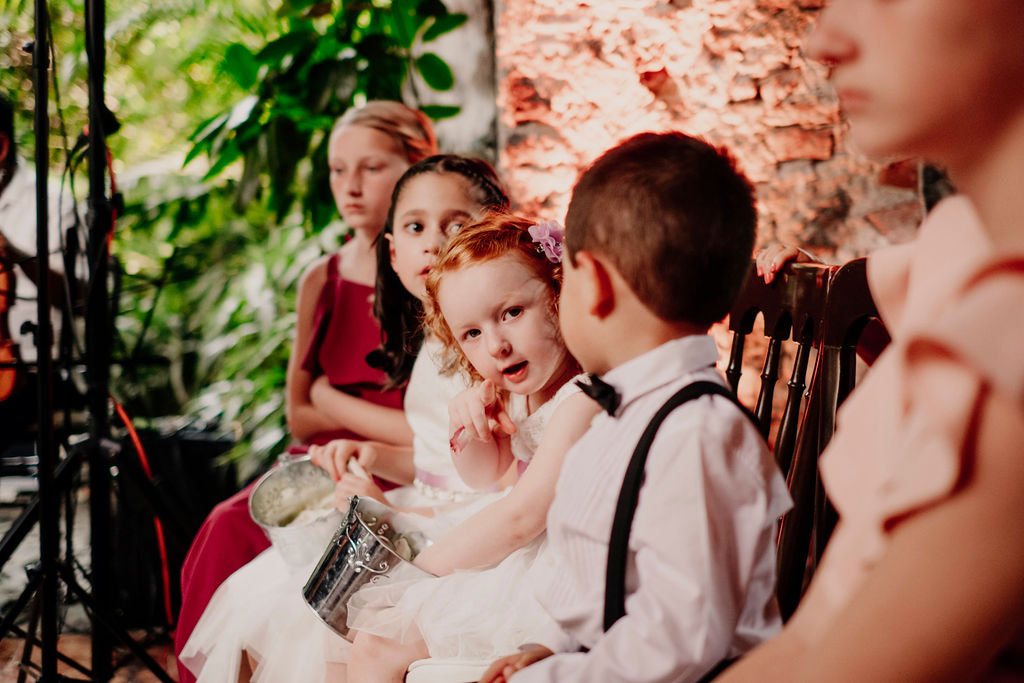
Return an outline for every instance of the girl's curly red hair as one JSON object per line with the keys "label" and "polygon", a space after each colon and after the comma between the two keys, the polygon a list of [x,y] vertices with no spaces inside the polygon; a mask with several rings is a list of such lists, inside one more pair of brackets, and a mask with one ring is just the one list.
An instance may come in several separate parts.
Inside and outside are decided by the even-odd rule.
{"label": "girl's curly red hair", "polygon": [[562,265],[548,259],[543,250],[527,231],[538,222],[506,213],[491,212],[478,221],[464,227],[450,239],[444,251],[431,269],[426,282],[427,299],[425,307],[425,324],[449,352],[449,357],[443,360],[442,373],[451,374],[460,368],[474,381],[482,381],[480,376],[462,352],[440,310],[437,297],[439,286],[444,274],[514,253],[550,290],[550,310],[553,320],[557,320],[558,302],[562,280]]}

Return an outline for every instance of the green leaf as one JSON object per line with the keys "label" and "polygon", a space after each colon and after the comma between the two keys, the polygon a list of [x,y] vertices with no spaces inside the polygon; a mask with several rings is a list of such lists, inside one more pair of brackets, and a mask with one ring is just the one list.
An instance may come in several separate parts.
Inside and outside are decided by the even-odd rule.
{"label": "green leaf", "polygon": [[230,116],[230,112],[225,111],[201,123],[190,137],[194,144],[187,154],[183,163],[183,167],[202,153],[210,153],[214,144],[224,127]]}
{"label": "green leaf", "polygon": [[182,165],[184,169],[192,160],[204,152],[209,153],[212,145],[212,139],[203,139],[194,144],[187,154]]}
{"label": "green leaf", "polygon": [[308,61],[313,64],[327,60],[336,60],[342,57],[344,51],[351,51],[351,47],[348,43],[343,43],[331,36],[325,36],[317,40],[315,47]]}
{"label": "green leaf", "polygon": [[417,10],[421,15],[438,18],[444,15],[448,14],[448,10],[442,0],[418,0]]}
{"label": "green leaf", "polygon": [[317,38],[316,34],[308,30],[296,30],[282,35],[281,37],[269,43],[254,56],[261,63],[273,66],[280,65],[286,57],[293,56],[308,47],[311,41]]}
{"label": "green leaf", "polygon": [[461,111],[461,107],[457,106],[437,105],[420,105],[420,110],[429,117],[434,120],[439,120],[455,116]]}
{"label": "green leaf", "polygon": [[468,20],[468,16],[463,13],[455,13],[445,15],[435,19],[427,29],[422,37],[422,42],[429,42],[463,25]]}
{"label": "green leaf", "polygon": [[420,16],[417,11],[415,0],[392,0],[392,4],[390,16],[395,38],[401,47],[408,49],[412,46],[419,28],[425,20],[425,17]]}
{"label": "green leaf", "polygon": [[225,111],[213,116],[199,124],[195,131],[189,139],[193,142],[211,140],[227,121],[230,115],[230,111]]}
{"label": "green leaf", "polygon": [[248,91],[255,83],[257,78],[259,66],[250,50],[240,43],[233,43],[226,48],[221,65],[221,69],[232,78],[242,88]]}
{"label": "green leaf", "polygon": [[287,20],[291,19],[304,20],[315,14],[310,12],[310,8],[316,4],[318,0],[283,0],[275,13],[277,17]]}
{"label": "green leaf", "polygon": [[293,12],[297,13],[308,8],[320,0],[287,0],[285,4],[290,5]]}
{"label": "green leaf", "polygon": [[205,175],[203,180],[208,180],[220,174],[225,168],[236,160],[241,156],[241,151],[236,141],[232,138],[228,138],[218,153],[218,157],[216,161]]}
{"label": "green leaf", "polygon": [[416,68],[425,82],[434,90],[443,91],[450,90],[454,84],[454,78],[451,69],[439,56],[433,53],[425,53],[415,59]]}

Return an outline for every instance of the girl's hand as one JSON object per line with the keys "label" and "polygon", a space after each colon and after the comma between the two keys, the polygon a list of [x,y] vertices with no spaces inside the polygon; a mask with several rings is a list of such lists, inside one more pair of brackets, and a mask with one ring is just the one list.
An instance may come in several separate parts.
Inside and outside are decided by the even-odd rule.
{"label": "girl's hand", "polygon": [[349,500],[354,494],[362,498],[371,498],[391,508],[391,504],[385,498],[383,491],[370,479],[351,473],[345,473],[336,484],[334,495],[334,506],[340,510],[345,511],[349,508]]}
{"label": "girl's hand", "polygon": [[349,471],[349,460],[354,458],[365,470],[372,472],[379,453],[375,442],[338,439],[323,445],[311,445],[308,452],[313,462],[327,471],[336,483]]}
{"label": "girl's hand", "polygon": [[495,435],[508,436],[516,432],[516,427],[504,408],[493,383],[489,380],[485,380],[479,386],[468,388],[449,402],[449,436],[454,440],[459,431],[463,432],[460,439],[475,439],[489,443]]}
{"label": "girl's hand", "polygon": [[788,262],[802,262],[810,260],[805,253],[797,248],[780,243],[775,243],[756,252],[755,259],[757,274],[764,279],[765,283],[771,283],[780,269]]}
{"label": "girl's hand", "polygon": [[515,673],[532,664],[554,654],[550,649],[541,646],[532,649],[504,657],[492,663],[478,683],[506,683]]}

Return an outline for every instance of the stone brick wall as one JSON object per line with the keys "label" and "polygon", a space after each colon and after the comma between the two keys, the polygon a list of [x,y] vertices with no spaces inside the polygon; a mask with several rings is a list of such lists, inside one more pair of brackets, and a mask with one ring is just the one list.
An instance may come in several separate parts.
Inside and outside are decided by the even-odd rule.
{"label": "stone brick wall", "polygon": [[522,212],[562,220],[578,173],[602,151],[636,132],[678,129],[728,147],[757,187],[760,211],[759,241],[776,239],[808,245],[830,261],[841,262],[887,243],[909,239],[921,215],[914,165],[885,165],[867,161],[851,147],[824,67],[806,58],[800,48],[823,3],[817,0],[495,0],[499,166]]}

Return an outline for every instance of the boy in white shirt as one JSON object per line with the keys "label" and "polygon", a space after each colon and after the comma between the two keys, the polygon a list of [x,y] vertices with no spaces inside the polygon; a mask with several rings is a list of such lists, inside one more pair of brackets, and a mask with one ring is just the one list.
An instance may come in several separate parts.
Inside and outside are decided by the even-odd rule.
{"label": "boy in white shirt", "polygon": [[[535,637],[520,653],[496,661],[480,681],[541,681],[695,681],[769,637],[781,625],[774,596],[774,535],[777,518],[791,506],[786,487],[757,429],[731,396],[715,366],[718,351],[706,330],[729,311],[749,267],[756,226],[753,190],[725,152],[680,133],[638,135],[604,154],[580,177],[568,211],[560,323],[566,344],[592,377],[590,392],[606,408],[566,456],[548,519],[548,547],[536,567],[535,596],[559,626]],[[700,381],[698,396],[667,412],[645,456],[630,459],[656,413],[679,389]]]}

